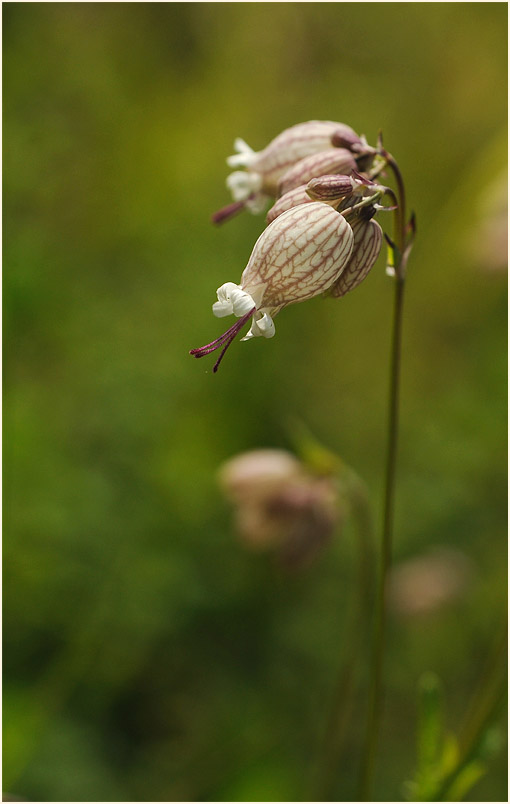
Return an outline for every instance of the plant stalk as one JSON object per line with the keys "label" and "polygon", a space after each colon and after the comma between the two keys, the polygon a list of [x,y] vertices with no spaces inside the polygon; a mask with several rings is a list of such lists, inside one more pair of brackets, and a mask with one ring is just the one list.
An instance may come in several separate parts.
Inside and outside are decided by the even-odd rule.
{"label": "plant stalk", "polygon": [[389,153],[383,152],[388,165],[393,171],[397,183],[398,206],[395,212],[394,223],[395,257],[394,299],[391,348],[387,454],[386,463],[381,552],[380,558],[372,642],[371,669],[368,702],[368,714],[360,776],[360,801],[371,801],[376,753],[378,745],[382,711],[383,691],[383,667],[386,638],[386,595],[388,575],[391,567],[397,454],[399,422],[399,403],[404,289],[405,285],[406,237],[405,193],[403,180],[398,166]]}

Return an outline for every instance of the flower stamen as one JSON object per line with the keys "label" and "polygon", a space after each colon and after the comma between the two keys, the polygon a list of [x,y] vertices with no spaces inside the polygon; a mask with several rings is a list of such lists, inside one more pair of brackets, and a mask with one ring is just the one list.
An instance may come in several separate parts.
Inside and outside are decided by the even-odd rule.
{"label": "flower stamen", "polygon": [[247,199],[242,201],[236,201],[224,207],[212,214],[211,221],[215,224],[221,224],[230,219],[240,212],[245,208]]}
{"label": "flower stamen", "polygon": [[217,373],[216,372],[226,351],[246,322],[253,316],[256,311],[256,307],[254,306],[234,323],[228,330],[216,339],[202,347],[197,348],[190,350],[190,354],[197,358],[203,357],[223,347],[222,351],[213,368],[213,373]]}

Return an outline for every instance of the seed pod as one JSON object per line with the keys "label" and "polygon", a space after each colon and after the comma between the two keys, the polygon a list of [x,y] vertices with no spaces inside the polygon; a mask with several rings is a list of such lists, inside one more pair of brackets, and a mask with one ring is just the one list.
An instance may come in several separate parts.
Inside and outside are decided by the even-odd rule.
{"label": "seed pod", "polygon": [[351,224],[354,235],[354,244],[351,257],[346,266],[332,287],[330,292],[333,297],[341,297],[359,285],[368,274],[376,261],[381,249],[383,237],[381,226],[374,220],[364,220],[358,219]]}
{"label": "seed pod", "polygon": [[320,202],[312,202],[297,206],[283,213],[266,228],[257,241],[241,279],[241,289],[250,294],[255,301],[258,311],[262,308],[269,311],[280,310],[283,306],[308,299],[323,293],[334,283],[350,258],[354,239],[351,227],[345,218],[328,205]]}
{"label": "seed pod", "polygon": [[279,185],[279,196],[300,185],[306,183],[310,180],[323,175],[336,173],[349,174],[356,169],[356,163],[353,156],[348,150],[340,148],[332,148],[309,156],[302,159],[294,165],[281,177]]}
{"label": "seed pod", "polygon": [[311,199],[326,202],[335,202],[346,196],[350,196],[356,184],[351,177],[342,175],[323,175],[318,178],[311,179],[306,186],[306,191]]}

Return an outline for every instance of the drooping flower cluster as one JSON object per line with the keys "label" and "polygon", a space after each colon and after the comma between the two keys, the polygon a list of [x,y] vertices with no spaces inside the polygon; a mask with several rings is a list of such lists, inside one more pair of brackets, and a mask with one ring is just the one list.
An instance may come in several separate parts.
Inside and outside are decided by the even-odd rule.
{"label": "drooping flower cluster", "polygon": [[270,338],[275,334],[274,318],[284,307],[323,294],[339,297],[354,289],[367,275],[379,255],[383,238],[381,227],[373,218],[382,207],[380,202],[387,189],[372,180],[379,172],[377,168],[371,171],[378,152],[346,125],[329,121],[309,121],[285,130],[260,152],[254,152],[242,139],[235,142],[237,153],[226,160],[230,167],[245,169],[233,171],[226,181],[235,202],[212,216],[215,223],[221,223],[243,209],[260,213],[272,197],[274,204],[267,214],[267,226],[256,242],[239,284],[227,282],[218,289],[213,312],[218,318],[234,314],[239,320],[217,339],[203,347],[191,350],[190,354],[199,358],[221,349],[213,371],[217,370],[227,349],[243,327],[251,321],[250,329],[242,340],[260,336]]}

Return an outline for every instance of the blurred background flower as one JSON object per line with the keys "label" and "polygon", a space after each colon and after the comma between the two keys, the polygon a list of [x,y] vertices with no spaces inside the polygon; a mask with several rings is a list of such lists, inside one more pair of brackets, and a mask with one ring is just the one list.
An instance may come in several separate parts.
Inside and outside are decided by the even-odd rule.
{"label": "blurred background flower", "polygon": [[334,476],[314,476],[294,456],[283,450],[264,449],[248,452],[231,459],[221,467],[219,476],[221,485],[226,495],[235,504],[235,524],[240,537],[248,548],[276,553],[281,564],[289,568],[298,567],[309,562],[323,545],[328,542],[341,518],[341,506]]}
{"label": "blurred background flower", "polygon": [[473,574],[473,569],[469,560],[465,554],[458,550],[436,547],[420,555],[399,563],[392,570],[389,586],[390,605],[397,614],[408,617],[431,614],[460,599],[466,593]]}
{"label": "blurred background flower", "polygon": [[[391,287],[381,258],[361,286],[340,300],[320,299],[289,307],[275,343],[234,343],[219,375],[186,353],[222,331],[210,314],[211,291],[245,265],[265,220],[242,214],[219,230],[210,224],[210,214],[230,201],[225,162],[238,135],[258,151],[286,127],[305,119],[341,120],[373,142],[382,128],[385,145],[399,159],[419,228],[407,287],[395,562],[426,552],[431,543],[463,551],[476,567],[469,594],[432,618],[393,621],[389,642],[385,725],[375,786],[381,799],[394,800],[414,767],[415,681],[428,668],[444,681],[453,727],[461,717],[498,622],[506,610],[507,468],[506,445],[506,274],[480,270],[480,258],[466,245],[473,232],[473,210],[507,162],[507,7],[496,3],[9,3],[3,11],[4,273],[4,790],[22,798],[47,801],[298,800],[306,786],[339,666],[351,654],[345,628],[356,572],[350,521],[306,571],[285,575],[233,544],[229,512],[215,485],[217,468],[231,456],[269,444],[282,448],[285,417],[296,415],[366,480],[378,515],[382,498]],[[353,800],[360,728],[355,722],[337,772],[336,800]],[[506,799],[506,763],[503,756],[473,791],[476,800]]]}

